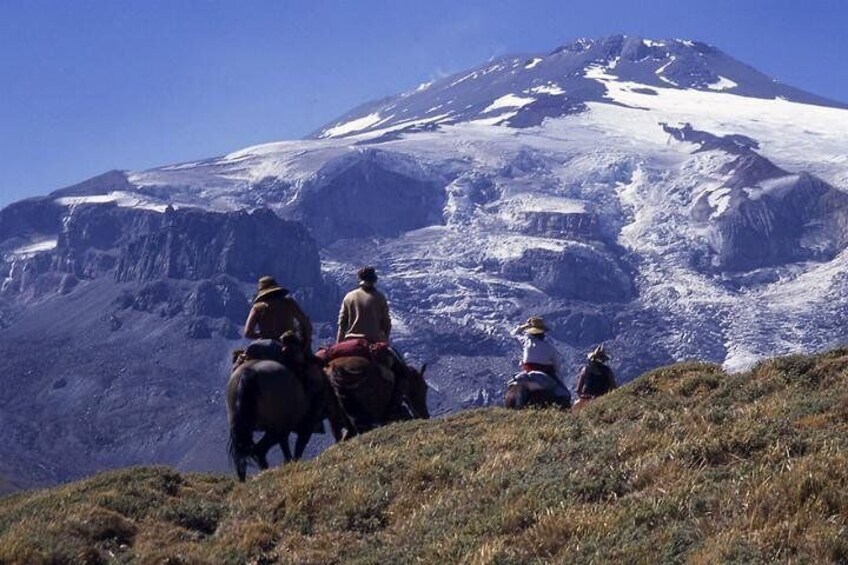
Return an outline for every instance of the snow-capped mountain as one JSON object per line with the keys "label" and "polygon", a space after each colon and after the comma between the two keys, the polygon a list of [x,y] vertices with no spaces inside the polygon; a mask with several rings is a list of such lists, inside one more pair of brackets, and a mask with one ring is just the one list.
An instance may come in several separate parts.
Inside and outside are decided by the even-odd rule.
{"label": "snow-capped mountain", "polygon": [[[272,272],[295,290],[328,339],[340,291],[352,285],[356,266],[375,264],[392,305],[395,343],[414,360],[429,361],[434,412],[496,401],[518,358],[508,330],[532,313],[542,315],[553,328],[552,337],[575,372],[588,349],[602,340],[613,353],[613,366],[624,380],[662,363],[693,357],[740,369],[767,355],[820,348],[843,341],[848,257],[848,108],[841,104],[783,85],[703,42],[615,37],[572,42],[546,55],[506,57],[391,98],[364,105],[321,128],[312,139],[265,144],[207,160],[142,171],[114,171],[44,197],[19,202],[0,211],[0,276],[0,338],[4,385],[10,390],[37,353],[60,344],[75,352],[30,370],[32,385],[5,399],[0,424],[16,432],[9,453],[56,448],[33,439],[32,420],[49,419],[59,405],[73,425],[74,440],[92,453],[85,463],[66,457],[71,472],[44,471],[46,482],[97,466],[156,459],[194,468],[212,465],[196,446],[214,446],[224,429],[220,393],[241,312],[257,275]],[[209,424],[160,430],[154,439],[121,440],[133,443],[132,457],[83,437],[98,409],[131,410],[120,399],[129,382],[139,379],[159,391],[152,415],[176,407]],[[84,341],[68,318],[101,331],[99,339]],[[192,372],[178,376],[182,350],[192,350]],[[166,383],[155,378],[150,363],[171,367]]]}
{"label": "snow-capped mountain", "polygon": [[612,71],[618,81],[666,89],[726,92],[747,97],[766,99],[780,98],[801,103],[846,108],[845,104],[825,99],[782,84],[704,43],[676,39],[656,41],[634,37],[616,36],[600,40],[583,39],[560,47],[548,54],[505,57],[437,81],[422,84],[417,90],[359,107],[317,132],[317,138],[341,137],[380,130],[387,132],[421,129],[438,124],[454,124],[464,122],[507,125],[517,128],[537,127],[545,118],[559,117],[583,111],[587,102],[605,102],[608,92],[590,71],[597,68]]}

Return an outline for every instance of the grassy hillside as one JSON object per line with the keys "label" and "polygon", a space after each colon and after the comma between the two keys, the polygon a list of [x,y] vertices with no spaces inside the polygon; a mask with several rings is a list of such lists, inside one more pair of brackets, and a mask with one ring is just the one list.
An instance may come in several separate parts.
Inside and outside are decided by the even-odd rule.
{"label": "grassy hillside", "polygon": [[748,374],[729,376],[710,364],[681,364],[651,372],[575,414],[550,411],[508,412],[499,408],[467,411],[442,420],[396,425],[333,447],[313,461],[272,470],[239,485],[224,477],[182,475],[164,468],[127,469],[50,490],[15,495],[0,500],[0,562],[78,561],[210,562],[384,563],[421,561],[425,563],[632,562],[848,562],[848,348],[812,357],[794,356],[762,363]]}

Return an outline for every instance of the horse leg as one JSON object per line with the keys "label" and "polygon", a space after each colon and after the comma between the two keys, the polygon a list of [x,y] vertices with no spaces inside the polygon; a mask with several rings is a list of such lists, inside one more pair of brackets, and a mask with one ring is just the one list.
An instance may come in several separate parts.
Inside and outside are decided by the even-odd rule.
{"label": "horse leg", "polygon": [[246,479],[247,465],[247,455],[253,447],[253,444],[245,445],[244,431],[238,429],[234,426],[231,426],[230,433],[230,437],[228,443],[228,452],[237,474],[238,480],[243,483]]}
{"label": "horse leg", "polygon": [[513,391],[513,387],[508,387],[504,395],[504,407],[508,409],[515,409],[515,400]]}
{"label": "horse leg", "polygon": [[330,429],[336,443],[342,441],[343,431],[343,415],[337,399],[335,395],[332,391],[326,392],[325,401],[327,417],[330,425]]}
{"label": "horse leg", "polygon": [[513,409],[522,409],[527,405],[528,399],[528,393],[526,387],[520,384],[516,384],[509,387],[507,390],[504,403],[506,408]]}
{"label": "horse leg", "polygon": [[247,461],[246,457],[234,457],[233,460],[239,482],[245,482],[246,478],[247,468]]}
{"label": "horse leg", "polygon": [[398,368],[392,370],[395,380],[383,419],[384,423],[404,421],[413,419],[414,414],[405,401],[408,396],[408,378],[403,368]]}
{"label": "horse leg", "polygon": [[516,390],[515,409],[524,409],[529,405],[531,400],[531,396],[527,388],[523,385],[519,385]]}
{"label": "horse leg", "polygon": [[278,438],[269,432],[266,432],[260,440],[254,446],[252,455],[258,466],[262,471],[269,467],[267,460],[267,453],[272,446],[278,442]]}
{"label": "horse leg", "polygon": [[291,462],[293,458],[292,455],[289,444],[289,433],[287,432],[280,437],[279,444],[281,449],[284,457],[284,462],[287,463]]}
{"label": "horse leg", "polygon": [[294,457],[295,460],[300,460],[307,445],[310,439],[312,434],[312,430],[304,430],[297,433],[297,438],[295,446]]}
{"label": "horse leg", "polygon": [[345,436],[343,427],[337,418],[331,416],[329,419],[330,429],[336,443],[342,441],[344,436]]}
{"label": "horse leg", "polygon": [[347,440],[363,432],[367,431],[362,424],[363,414],[364,412],[359,403],[351,394],[345,396],[344,400],[337,397],[338,407],[342,416],[341,421],[341,425],[347,433],[342,432],[341,437],[341,441]]}

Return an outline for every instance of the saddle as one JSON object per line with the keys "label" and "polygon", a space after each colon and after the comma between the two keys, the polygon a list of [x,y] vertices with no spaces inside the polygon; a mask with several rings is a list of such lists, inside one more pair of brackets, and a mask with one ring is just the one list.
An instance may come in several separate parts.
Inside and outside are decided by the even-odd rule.
{"label": "saddle", "polygon": [[260,339],[249,344],[245,351],[244,355],[247,360],[273,360],[285,365],[285,353],[282,345],[278,340],[264,339]]}
{"label": "saddle", "polygon": [[343,357],[357,357],[370,360],[382,365],[390,365],[393,358],[388,343],[384,342],[370,343],[365,338],[357,338],[353,339],[348,339],[337,343],[329,347],[321,349],[314,355],[326,364],[335,359]]}
{"label": "saddle", "polygon": [[535,392],[545,392],[550,393],[558,397],[563,397],[570,396],[568,391],[558,380],[543,372],[539,371],[522,371],[511,378],[507,384],[508,387],[515,384],[525,384],[530,391]]}
{"label": "saddle", "polygon": [[[387,402],[396,384],[395,375],[385,366],[366,358],[348,356],[339,362],[332,362],[329,366],[334,369],[327,372],[330,384],[343,405],[350,402],[372,402],[379,406]],[[379,410],[375,409],[371,411],[376,414]]]}
{"label": "saddle", "polygon": [[293,348],[297,345],[285,344],[277,340],[267,339],[260,339],[254,341],[248,345],[246,349],[236,349],[232,353],[234,368],[248,361],[257,360],[270,360],[280,363],[291,371],[300,379],[303,371],[303,360],[296,360],[297,352]]}

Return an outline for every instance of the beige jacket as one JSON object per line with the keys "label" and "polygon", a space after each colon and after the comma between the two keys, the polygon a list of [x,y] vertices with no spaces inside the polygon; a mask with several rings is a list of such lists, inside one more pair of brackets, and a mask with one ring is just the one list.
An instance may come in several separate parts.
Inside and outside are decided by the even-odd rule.
{"label": "beige jacket", "polygon": [[373,287],[363,285],[344,296],[338,319],[338,325],[337,342],[348,338],[363,337],[370,342],[383,342],[388,340],[391,329],[391,323],[387,299],[380,291]]}

